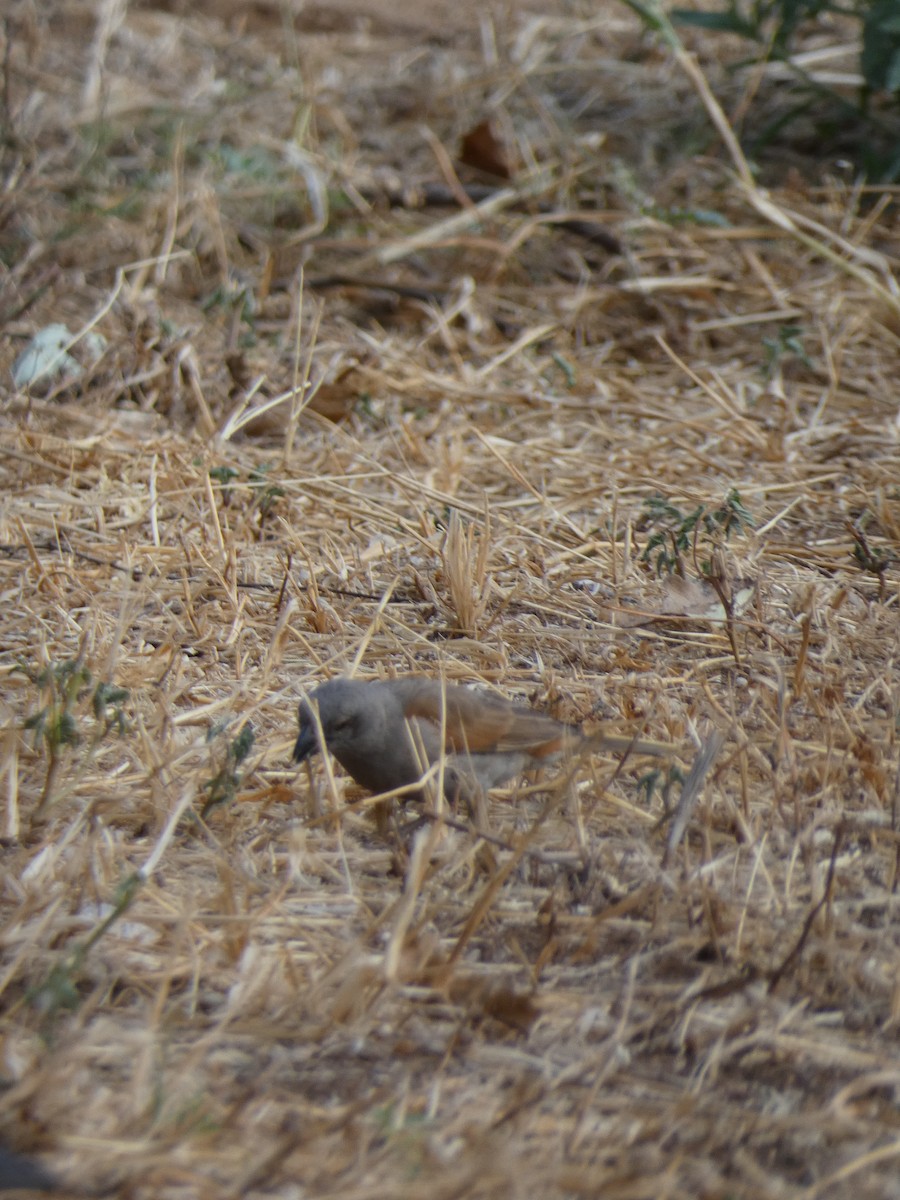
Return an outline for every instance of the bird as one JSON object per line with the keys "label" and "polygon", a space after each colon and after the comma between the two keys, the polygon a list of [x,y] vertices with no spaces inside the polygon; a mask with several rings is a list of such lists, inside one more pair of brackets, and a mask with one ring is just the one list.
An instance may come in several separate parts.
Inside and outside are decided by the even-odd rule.
{"label": "bird", "polygon": [[12,1152],[0,1144],[0,1191],[13,1190],[55,1190],[58,1185],[51,1175],[35,1162]]}
{"label": "bird", "polygon": [[384,680],[361,680],[338,676],[318,686],[299,704],[299,729],[292,760],[299,764],[318,752],[330,751],[356,782],[377,795],[406,788],[406,798],[424,800],[423,789],[413,787],[443,755],[443,791],[448,802],[455,804],[462,797],[471,806],[472,798],[509,781],[525,769],[555,762],[572,755],[600,748],[659,755],[672,754],[673,746],[600,732],[588,735],[578,726],[563,723],[545,713],[512,702],[496,694],[452,684],[425,675],[410,675]]}

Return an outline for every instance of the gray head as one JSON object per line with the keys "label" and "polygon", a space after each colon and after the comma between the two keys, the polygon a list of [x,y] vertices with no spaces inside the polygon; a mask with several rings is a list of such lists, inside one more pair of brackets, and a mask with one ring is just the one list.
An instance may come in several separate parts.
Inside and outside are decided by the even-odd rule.
{"label": "gray head", "polygon": [[407,721],[404,710],[405,689],[397,681],[353,680],[341,677],[326,682],[313,691],[299,706],[299,733],[294,749],[294,761],[298,763],[327,748],[356,781],[376,794],[414,783],[439,753],[439,738],[431,722]]}
{"label": "gray head", "polygon": [[[319,740],[319,724],[326,745],[340,758],[340,747],[358,740],[370,718],[369,713],[370,706],[365,695],[366,683],[341,677],[331,680],[319,686],[299,706],[299,732],[292,759],[298,764],[323,749]],[[314,712],[318,711],[318,724]]]}

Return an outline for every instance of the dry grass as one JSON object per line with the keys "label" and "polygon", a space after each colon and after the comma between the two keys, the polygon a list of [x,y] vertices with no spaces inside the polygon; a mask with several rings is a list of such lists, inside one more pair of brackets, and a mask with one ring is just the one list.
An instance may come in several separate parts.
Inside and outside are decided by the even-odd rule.
{"label": "dry grass", "polygon": [[[7,25],[0,294],[3,846],[0,933],[1,1136],[77,1184],[133,1197],[801,1197],[898,1196],[897,654],[900,469],[895,381],[900,371],[895,198],[795,169],[765,196],[706,121],[703,80],[645,39],[621,5],[499,6],[478,24],[465,5],[290,5],[95,6],[68,0],[51,15],[22,2]],[[614,758],[593,758],[568,786],[493,799],[494,867],[470,836],[430,826],[410,848],[375,829],[366,801],[341,776],[288,768],[301,689],[355,664],[364,675],[426,669],[488,684],[559,714],[678,743],[687,769],[702,738],[725,743],[669,828],[679,791]],[[646,565],[648,498],[712,514],[735,488],[757,524],[721,537],[721,521],[680,555],[688,576],[713,562],[714,587],[669,584]],[[437,183],[459,194],[454,147],[490,111],[521,172],[479,210],[397,205],[398,188]],[[32,334],[52,320],[102,331],[108,351],[81,379],[30,395],[11,389],[9,368]],[[596,220],[622,241],[621,257],[560,222],[563,214]]]}

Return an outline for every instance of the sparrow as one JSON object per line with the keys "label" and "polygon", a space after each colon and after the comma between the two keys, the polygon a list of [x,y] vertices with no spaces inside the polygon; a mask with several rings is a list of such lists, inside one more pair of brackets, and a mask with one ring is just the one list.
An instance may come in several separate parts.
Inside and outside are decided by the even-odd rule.
{"label": "sparrow", "polygon": [[[608,749],[658,755],[672,754],[672,746],[602,732],[585,734],[580,727],[563,723],[542,712],[509,701],[497,695],[450,684],[428,676],[413,675],[387,680],[363,681],[340,676],[317,687],[299,706],[299,731],[292,759],[299,764],[317,752],[330,751],[356,782],[377,795],[412,786],[443,756],[443,793],[450,803],[504,784],[527,768],[549,764],[591,749]],[[406,793],[413,799],[424,799],[421,789]]]}

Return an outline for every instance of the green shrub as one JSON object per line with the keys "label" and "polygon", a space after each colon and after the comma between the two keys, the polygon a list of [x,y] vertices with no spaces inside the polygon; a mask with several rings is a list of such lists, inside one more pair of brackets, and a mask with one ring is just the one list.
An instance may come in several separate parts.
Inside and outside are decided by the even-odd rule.
{"label": "green shrub", "polygon": [[[778,117],[760,129],[749,122],[747,131],[756,149],[789,130],[792,122],[801,116],[812,119],[830,155],[843,154],[853,157],[866,175],[890,181],[900,176],[900,153],[897,149],[900,120],[900,0],[733,0],[727,0],[720,7],[705,11],[675,8],[668,14],[674,23],[738,36],[750,44],[750,62],[780,61],[787,66],[793,78],[790,103]],[[815,23],[830,14],[857,23],[860,49],[859,70],[864,83],[855,97],[832,87],[808,72],[794,58]]]}

